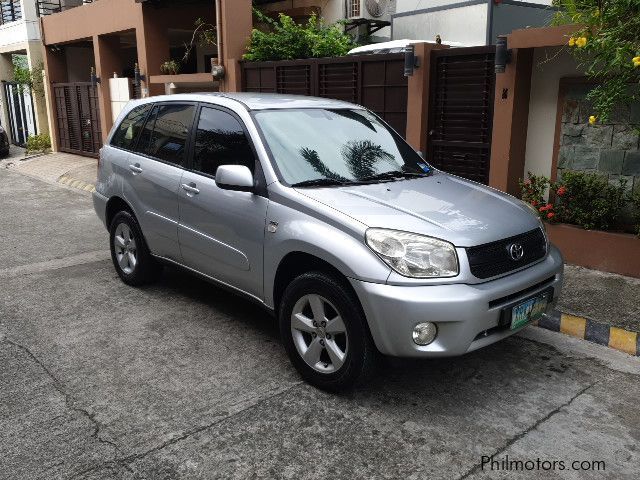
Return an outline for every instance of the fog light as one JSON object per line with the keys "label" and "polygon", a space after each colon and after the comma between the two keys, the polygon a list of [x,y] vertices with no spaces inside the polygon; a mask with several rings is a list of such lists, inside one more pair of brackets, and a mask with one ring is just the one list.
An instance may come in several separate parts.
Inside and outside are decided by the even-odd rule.
{"label": "fog light", "polygon": [[424,346],[429,344],[433,342],[437,334],[437,328],[435,324],[431,322],[426,322],[424,323],[417,324],[414,328],[412,336],[413,340],[417,345]]}

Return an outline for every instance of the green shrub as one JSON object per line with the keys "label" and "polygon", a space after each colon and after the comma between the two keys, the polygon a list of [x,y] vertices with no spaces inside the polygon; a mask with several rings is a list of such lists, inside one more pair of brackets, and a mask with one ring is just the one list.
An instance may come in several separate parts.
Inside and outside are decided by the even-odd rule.
{"label": "green shrub", "polygon": [[[636,200],[627,195],[626,181],[621,181],[617,184],[610,183],[607,178],[594,173],[564,171],[560,181],[554,182],[543,176],[535,176],[528,172],[528,179],[520,181],[522,199],[537,208],[542,219],[551,222],[559,222],[577,225],[586,229],[610,230],[621,227],[620,220],[625,207],[630,201],[640,224],[640,194]],[[549,203],[544,200],[547,186],[551,193]]]}
{"label": "green shrub", "polygon": [[344,33],[338,25],[326,26],[313,14],[305,25],[298,24],[289,16],[280,13],[278,21],[275,21],[256,10],[254,12],[258,18],[269,26],[270,30],[266,33],[255,28],[252,32],[248,46],[243,58],[250,61],[284,60],[310,58],[315,58],[346,55],[355,45],[349,35]]}
{"label": "green shrub", "polygon": [[26,149],[27,153],[44,152],[51,148],[51,142],[50,138],[48,134],[42,134],[38,135],[30,135],[27,139]]}
{"label": "green shrub", "polygon": [[640,238],[640,188],[633,193],[631,197],[631,201],[633,208],[634,215],[636,224],[636,232]]}
{"label": "green shrub", "polygon": [[555,210],[559,221],[578,225],[586,229],[592,229],[607,230],[618,226],[618,221],[627,202],[626,187],[626,181],[622,181],[617,185],[610,184],[607,178],[594,173],[574,172],[564,172],[561,181],[555,185],[553,189],[556,194]]}

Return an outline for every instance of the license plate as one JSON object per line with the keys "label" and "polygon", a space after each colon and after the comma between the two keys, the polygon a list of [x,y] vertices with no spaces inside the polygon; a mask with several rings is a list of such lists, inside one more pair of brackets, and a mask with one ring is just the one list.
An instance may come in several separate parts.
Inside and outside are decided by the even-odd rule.
{"label": "license plate", "polygon": [[529,322],[539,320],[546,311],[550,296],[550,292],[544,292],[544,293],[536,297],[526,300],[512,308],[510,329],[517,329],[529,323]]}

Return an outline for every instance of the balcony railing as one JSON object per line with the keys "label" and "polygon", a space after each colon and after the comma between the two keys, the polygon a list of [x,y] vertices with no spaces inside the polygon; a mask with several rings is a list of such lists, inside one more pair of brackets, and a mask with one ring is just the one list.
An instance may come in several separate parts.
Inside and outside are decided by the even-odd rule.
{"label": "balcony railing", "polygon": [[21,3],[20,0],[0,0],[0,25],[16,21],[21,19],[22,17]]}
{"label": "balcony railing", "polygon": [[89,3],[93,3],[94,0],[37,0],[36,4],[37,12],[38,16],[40,17],[56,13],[80,6]]}

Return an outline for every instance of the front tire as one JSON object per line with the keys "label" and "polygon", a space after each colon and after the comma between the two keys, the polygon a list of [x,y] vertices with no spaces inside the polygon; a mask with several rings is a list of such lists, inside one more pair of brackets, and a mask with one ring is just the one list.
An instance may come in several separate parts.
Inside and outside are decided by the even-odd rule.
{"label": "front tire", "polygon": [[302,377],[309,383],[323,390],[338,391],[347,389],[369,378],[374,370],[378,353],[370,335],[366,321],[358,300],[344,280],[332,275],[320,272],[310,272],[302,275],[293,280],[285,290],[280,306],[279,313],[280,330],[283,343],[291,361]]}
{"label": "front tire", "polygon": [[110,226],[110,243],[112,260],[115,268],[122,281],[131,286],[139,286],[150,282],[156,278],[160,272],[161,268],[150,253],[137,220],[129,211],[120,211],[114,217]]}

